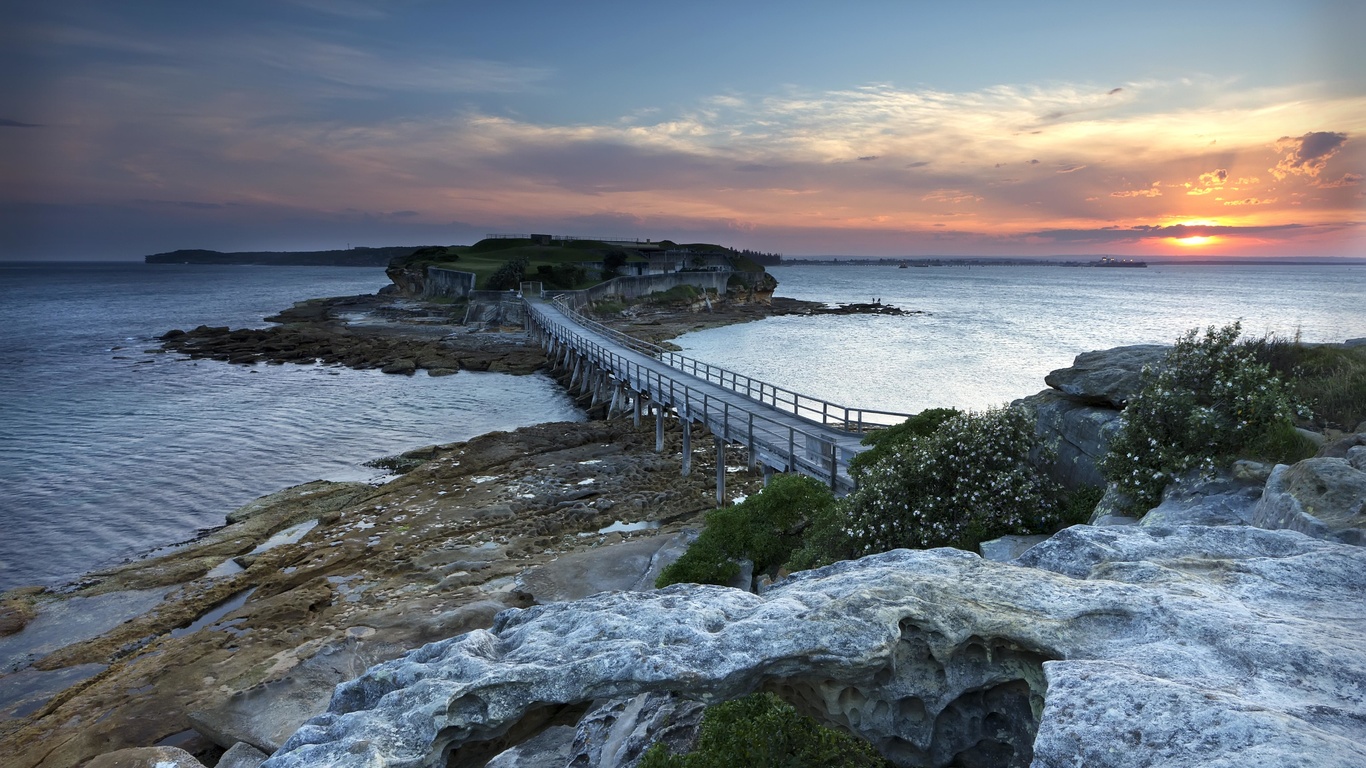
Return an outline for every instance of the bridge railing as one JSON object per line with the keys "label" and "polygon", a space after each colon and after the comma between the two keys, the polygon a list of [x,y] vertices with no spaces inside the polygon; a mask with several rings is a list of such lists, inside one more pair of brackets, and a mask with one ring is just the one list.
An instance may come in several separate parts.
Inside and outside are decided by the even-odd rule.
{"label": "bridge railing", "polygon": [[558,309],[577,323],[608,337],[622,346],[651,356],[676,369],[767,405],[819,424],[859,433],[899,424],[909,418],[909,414],[862,408],[852,408],[776,386],[767,382],[692,358],[631,336],[586,317],[558,299],[551,299]]}
{"label": "bridge railing", "polygon": [[597,365],[612,372],[614,377],[636,391],[649,393],[651,400],[674,409],[682,421],[703,421],[711,432],[727,442],[746,445],[763,463],[780,471],[794,471],[820,479],[836,490],[850,490],[853,484],[847,473],[848,463],[857,452],[841,446],[830,436],[794,427],[744,408],[734,407],[729,403],[674,377],[665,375],[588,338],[568,325],[548,317],[532,305],[528,316],[548,334],[573,347],[578,353]]}

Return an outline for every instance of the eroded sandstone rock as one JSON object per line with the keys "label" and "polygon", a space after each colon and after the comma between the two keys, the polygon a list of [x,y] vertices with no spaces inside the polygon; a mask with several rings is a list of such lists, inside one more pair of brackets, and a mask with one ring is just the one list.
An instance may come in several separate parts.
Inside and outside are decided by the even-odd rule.
{"label": "eroded sandstone rock", "polygon": [[1267,482],[1265,492],[1254,510],[1253,524],[1267,528],[1289,528],[1312,536],[1360,545],[1366,544],[1366,472],[1352,465],[1346,458],[1310,458],[1291,466],[1277,465]]}
{"label": "eroded sandstone rock", "polygon": [[1044,379],[1048,385],[1082,402],[1122,409],[1141,387],[1141,377],[1143,366],[1159,364],[1171,348],[1163,345],[1134,345],[1077,354],[1071,367],[1050,372]]}
{"label": "eroded sandstone rock", "polygon": [[1243,527],[1074,527],[1033,548],[1011,566],[955,550],[895,551],[796,575],[759,595],[723,588],[680,585],[652,593],[616,593],[500,614],[493,627],[432,644],[338,687],[327,712],[297,731],[266,766],[344,765],[436,766],[488,748],[486,743],[568,720],[592,701],[674,690],[705,703],[771,689],[818,719],[859,733],[900,765],[988,764],[1017,766],[1264,765],[1356,766],[1366,763],[1366,706],[1358,692],[1366,688],[1366,550],[1286,532]]}

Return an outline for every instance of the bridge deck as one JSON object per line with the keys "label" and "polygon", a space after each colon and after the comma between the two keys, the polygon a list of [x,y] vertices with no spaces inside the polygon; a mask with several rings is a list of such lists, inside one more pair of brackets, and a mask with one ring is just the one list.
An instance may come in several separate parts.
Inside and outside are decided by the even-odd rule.
{"label": "bridge deck", "polygon": [[848,460],[864,450],[859,433],[822,425],[708,380],[683,372],[648,354],[628,348],[604,332],[579,324],[550,301],[527,297],[529,318],[553,345],[552,355],[568,349],[610,374],[613,380],[634,392],[646,394],[651,401],[677,413],[684,421],[704,423],[708,430],[725,442],[747,446],[752,459],[779,471],[795,471],[822,480],[841,493],[851,490],[854,484],[848,473]]}

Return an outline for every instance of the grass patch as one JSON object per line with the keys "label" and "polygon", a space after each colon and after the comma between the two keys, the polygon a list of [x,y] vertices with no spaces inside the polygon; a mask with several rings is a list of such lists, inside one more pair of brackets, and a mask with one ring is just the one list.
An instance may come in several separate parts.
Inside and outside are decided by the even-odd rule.
{"label": "grass patch", "polygon": [[1291,398],[1311,410],[1314,423],[1321,427],[1350,430],[1366,419],[1366,347],[1345,347],[1333,345],[1306,345],[1297,337],[1287,337],[1269,334],[1263,338],[1245,342],[1257,361],[1267,366],[1287,383]]}

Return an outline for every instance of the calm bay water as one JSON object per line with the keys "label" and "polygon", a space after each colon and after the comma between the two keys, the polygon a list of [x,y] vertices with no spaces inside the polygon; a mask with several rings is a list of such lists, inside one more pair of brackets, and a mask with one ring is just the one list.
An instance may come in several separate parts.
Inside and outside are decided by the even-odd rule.
{"label": "calm bay water", "polygon": [[198,529],[221,525],[227,512],[261,495],[312,479],[365,480],[380,475],[362,462],[414,448],[545,421],[583,419],[568,397],[549,377],[462,373],[450,377],[402,376],[317,366],[238,366],[145,353],[166,330],[203,324],[261,328],[262,318],[305,298],[371,293],[388,283],[381,269],[106,264],[102,265],[0,265],[0,575],[0,590],[26,583],[57,584],[88,571],[193,536]]}
{"label": "calm bay water", "polygon": [[813,396],[847,405],[912,413],[931,407],[986,408],[1040,391],[1048,371],[1068,366],[1079,352],[1140,343],[1169,343],[1187,329],[1242,320],[1245,333],[1260,335],[1269,331],[1322,343],[1366,336],[1366,266],[1189,265],[1151,266],[1146,269],[976,266],[912,268],[804,265],[773,268],[780,296],[830,302],[868,302],[874,300],[929,314],[897,317],[875,316],[783,317],[686,335],[676,340],[691,356]]}
{"label": "calm bay water", "polygon": [[[316,366],[239,366],[144,353],[165,330],[203,324],[260,327],[262,318],[305,298],[371,293],[388,282],[380,269],[139,265],[0,265],[0,554],[0,590],[27,583],[55,584],[223,523],[223,514],[261,495],[312,479],[367,480],[378,474],[361,463],[412,448],[543,421],[583,419],[566,394],[547,378],[467,373],[442,378],[397,376]],[[857,316],[785,317],[690,334],[678,340],[693,356],[805,393],[854,406],[913,412],[932,407],[986,408],[1041,390],[1046,372],[1069,364],[1078,352],[1134,343],[1167,343],[1188,328],[1242,319],[1248,333],[1300,334],[1310,342],[1366,337],[1366,266],[1160,266],[1141,270],[1038,267],[921,268],[789,266],[775,269],[781,296],[832,302],[881,301],[928,314],[900,317]]]}

